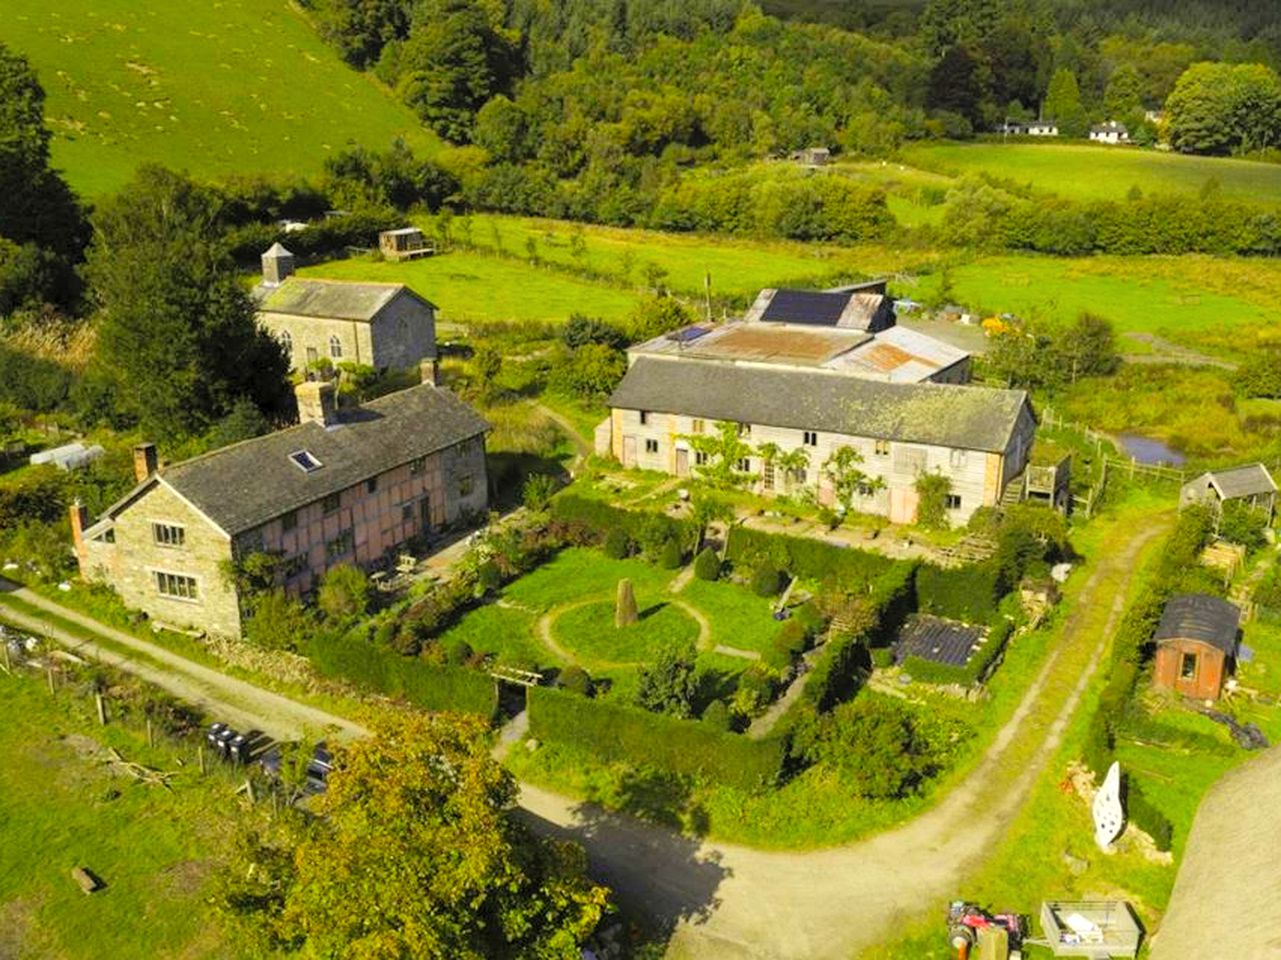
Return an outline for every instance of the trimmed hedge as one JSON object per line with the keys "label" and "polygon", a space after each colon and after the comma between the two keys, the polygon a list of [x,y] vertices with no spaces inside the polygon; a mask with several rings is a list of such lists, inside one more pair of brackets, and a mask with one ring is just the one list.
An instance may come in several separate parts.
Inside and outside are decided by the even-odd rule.
{"label": "trimmed hedge", "polygon": [[1125,776],[1125,809],[1128,820],[1151,836],[1158,850],[1167,851],[1172,850],[1173,824],[1143,793],[1138,782],[1130,775]]}
{"label": "trimmed hedge", "polygon": [[562,494],[551,500],[551,518],[570,528],[581,541],[602,544],[618,530],[632,543],[644,546],[648,543],[663,543],[674,540],[682,550],[692,546],[696,532],[691,522],[675,519],[660,513],[644,511],[630,511],[601,502],[569,494]]}
{"label": "trimmed hedge", "polygon": [[987,622],[995,614],[1000,598],[999,594],[1001,577],[998,564],[990,560],[957,568],[943,568],[927,564],[921,564],[916,576],[916,593],[920,612],[970,623]]}
{"label": "trimmed hedge", "polygon": [[342,635],[320,634],[313,638],[308,650],[312,665],[322,676],[345,680],[388,695],[401,697],[416,706],[433,711],[451,711],[476,714],[488,719],[493,717],[497,708],[497,687],[492,678],[471,669],[432,664],[380,650],[365,640]]}
{"label": "trimmed hedge", "polygon": [[778,737],[755,740],[714,729],[710,724],[703,724],[604,701],[588,700],[550,688],[539,687],[528,690],[528,708],[531,735],[538,739],[581,748],[606,761],[645,764],[680,775],[698,777],[748,791],[775,784],[780,776],[785,756],[785,743]]}
{"label": "trimmed hedge", "polygon": [[735,564],[751,566],[766,560],[795,577],[823,580],[833,577],[852,582],[866,582],[874,580],[895,565],[895,561],[881,555],[847,547],[841,547],[820,540],[765,533],[735,525],[730,529],[726,546],[726,558]]}

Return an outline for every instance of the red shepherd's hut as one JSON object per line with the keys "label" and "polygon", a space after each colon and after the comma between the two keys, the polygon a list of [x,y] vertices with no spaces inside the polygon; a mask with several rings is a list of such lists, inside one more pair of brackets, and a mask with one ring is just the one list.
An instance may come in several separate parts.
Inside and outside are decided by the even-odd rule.
{"label": "red shepherd's hut", "polygon": [[1197,699],[1218,699],[1225,676],[1231,671],[1237,645],[1239,618],[1238,608],[1219,598],[1203,594],[1183,594],[1172,597],[1166,605],[1154,638],[1157,647],[1153,680],[1154,688],[1169,690]]}

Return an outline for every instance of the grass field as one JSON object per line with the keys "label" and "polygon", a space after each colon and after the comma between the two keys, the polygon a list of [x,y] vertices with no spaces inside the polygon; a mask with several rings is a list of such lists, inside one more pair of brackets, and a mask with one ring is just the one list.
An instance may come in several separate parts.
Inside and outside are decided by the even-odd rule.
{"label": "grass field", "polygon": [[[902,267],[903,253],[878,245],[849,247],[776,241],[754,241],[699,235],[573,224],[563,221],[478,214],[470,217],[470,242],[475,245],[525,257],[531,238],[538,258],[566,268],[590,270],[608,276],[613,283],[644,286],[647,266],[665,271],[664,283],[678,293],[702,297],[707,274],[711,275],[712,296],[749,303],[763,286],[822,286],[879,275]],[[580,254],[575,256],[571,240],[581,236]],[[464,229],[456,219],[452,230],[456,236]]]}
{"label": "grass field", "polygon": [[440,322],[466,324],[512,321],[563,322],[574,312],[612,320],[623,320],[633,311],[640,297],[639,293],[577,278],[554,270],[542,269],[522,261],[457,250],[439,256],[396,264],[361,258],[332,261],[302,269],[300,275],[352,281],[402,282],[438,306]]}
{"label": "grass field", "polygon": [[1281,165],[1224,158],[1194,157],[1141,149],[1065,143],[1038,144],[985,142],[976,144],[934,143],[909,147],[902,153],[906,163],[943,174],[958,175],[980,171],[1030,185],[1037,190],[1076,199],[1121,199],[1135,185],[1145,193],[1199,193],[1209,179],[1218,179],[1223,196],[1259,203],[1281,205]]}
{"label": "grass field", "polygon": [[[0,874],[0,956],[76,958],[147,956],[230,958],[242,955],[216,915],[205,904],[210,878],[226,848],[230,832],[244,827],[255,816],[230,799],[232,784],[218,775],[200,779],[190,750],[185,750],[186,767],[176,767],[176,747],[161,744],[151,751],[142,736],[117,722],[101,729],[93,718],[93,700],[65,688],[51,698],[39,676],[0,676]],[[128,758],[176,772],[172,792],[109,773],[98,756],[109,745]],[[106,882],[105,890],[86,898],[69,875],[72,866],[86,865]]]}
{"label": "grass field", "polygon": [[54,160],[77,190],[90,198],[121,186],[140,162],[157,162],[201,177],[264,172],[317,174],[326,155],[354,144],[383,149],[399,136],[421,153],[438,144],[414,115],[368,78],[346,67],[287,0],[221,0],[217,3],[145,4],[130,0],[76,0],[55,4],[32,0],[7,0],[0,22],[0,39],[31,60],[48,95],[46,113],[54,133]]}

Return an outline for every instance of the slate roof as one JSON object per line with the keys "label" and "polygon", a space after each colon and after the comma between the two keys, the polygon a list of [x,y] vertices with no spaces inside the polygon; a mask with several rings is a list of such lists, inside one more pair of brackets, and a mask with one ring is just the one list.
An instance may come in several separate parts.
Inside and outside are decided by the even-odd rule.
{"label": "slate roof", "polygon": [[1184,639],[1200,641],[1217,648],[1230,656],[1235,652],[1240,611],[1237,607],[1219,598],[1204,594],[1179,594],[1168,600],[1154,636],[1156,642]]}
{"label": "slate roof", "polygon": [[[375,400],[346,412],[335,427],[309,422],[223,448],[160,470],[158,477],[232,537],[364,480],[484,433],[490,424],[449,391],[422,384]],[[304,472],[289,457],[304,449],[323,465],[312,472]],[[108,514],[113,514],[136,495],[137,489]]]}
{"label": "slate roof", "polygon": [[993,452],[1004,452],[1028,399],[1023,391],[927,383],[894,383],[808,370],[750,368],[697,360],[666,359],[641,356],[632,365],[609,401],[611,407],[688,415],[696,417]]}
{"label": "slate roof", "polygon": [[1213,485],[1223,499],[1232,499],[1264,494],[1275,493],[1278,488],[1267,469],[1259,462],[1227,470],[1209,472],[1202,476]]}
{"label": "slate roof", "polygon": [[292,275],[274,288],[260,288],[259,310],[265,312],[322,318],[331,318],[370,323],[393,299],[402,294],[408,294],[429,307],[435,306],[402,284],[353,282],[319,279],[305,279]]}

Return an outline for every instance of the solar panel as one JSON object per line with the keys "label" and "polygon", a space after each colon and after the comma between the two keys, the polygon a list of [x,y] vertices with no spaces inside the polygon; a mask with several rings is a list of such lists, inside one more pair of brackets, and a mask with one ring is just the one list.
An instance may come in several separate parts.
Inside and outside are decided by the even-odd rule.
{"label": "solar panel", "polygon": [[983,628],[925,615],[918,615],[909,619],[900,632],[895,645],[895,659],[899,664],[909,656],[916,656],[926,660],[958,667],[966,665],[983,636]]}
{"label": "solar panel", "polygon": [[297,466],[306,473],[310,473],[319,469],[323,464],[312,454],[308,451],[302,450],[290,454],[289,459]]}
{"label": "solar panel", "polygon": [[687,343],[697,339],[705,335],[710,332],[710,328],[701,326],[692,326],[668,333],[666,338],[676,342]]}

